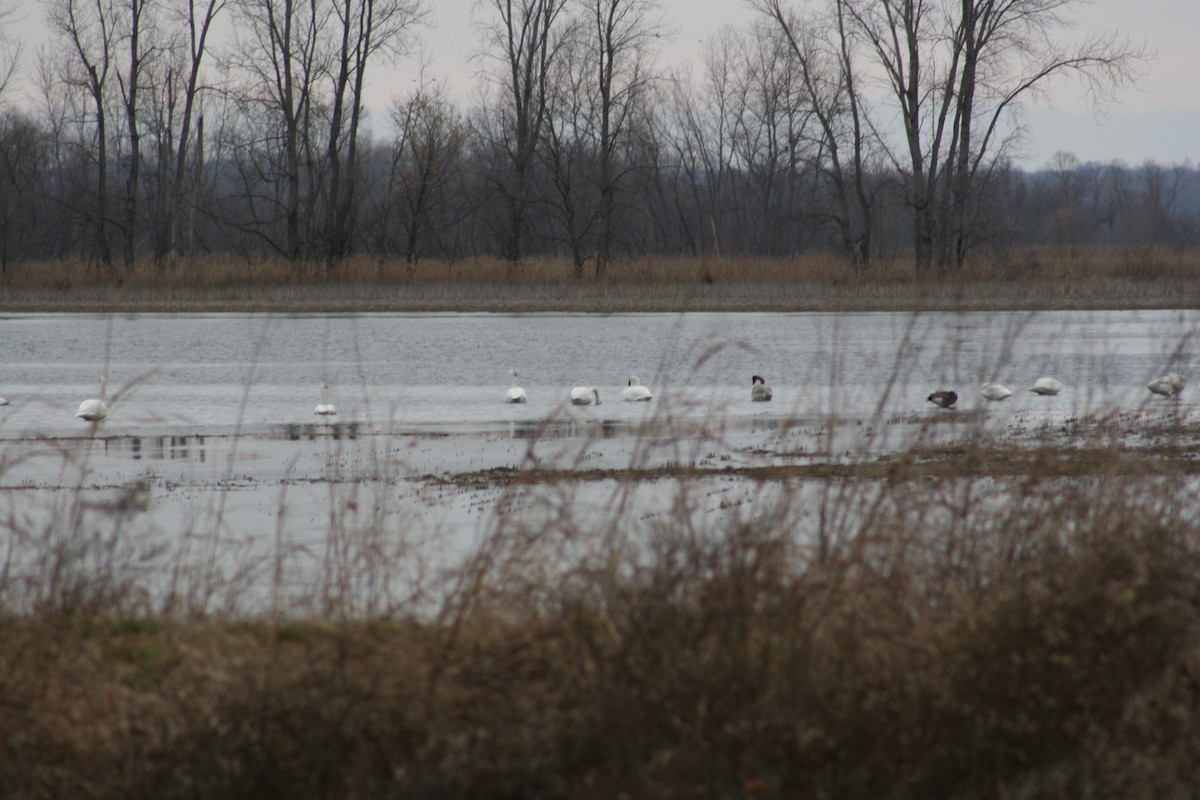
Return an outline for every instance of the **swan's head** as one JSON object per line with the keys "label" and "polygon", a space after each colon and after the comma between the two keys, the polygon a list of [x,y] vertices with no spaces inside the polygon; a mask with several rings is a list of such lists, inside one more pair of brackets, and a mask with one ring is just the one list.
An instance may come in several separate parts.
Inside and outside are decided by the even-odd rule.
{"label": "swan's head", "polygon": [[591,387],[591,392],[593,393],[595,400],[595,404],[597,405],[601,404],[601,400],[599,390],[595,387]]}
{"label": "swan's head", "polygon": [[518,377],[518,374],[515,368],[510,368],[508,372],[509,377],[514,379]]}
{"label": "swan's head", "polygon": [[635,375],[630,375],[628,382],[628,386],[633,386],[640,385],[640,379]]}
{"label": "swan's head", "polygon": [[765,379],[758,375],[752,375],[752,385],[761,384],[765,385]]}

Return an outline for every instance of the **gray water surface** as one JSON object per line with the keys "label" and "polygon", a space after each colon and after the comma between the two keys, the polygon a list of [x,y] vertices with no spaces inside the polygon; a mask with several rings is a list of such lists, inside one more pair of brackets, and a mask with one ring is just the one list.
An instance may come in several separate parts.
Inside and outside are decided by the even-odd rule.
{"label": "gray water surface", "polygon": [[[878,313],[708,313],[603,315],[391,314],[278,316],[253,314],[15,315],[0,318],[0,393],[11,405],[0,408],[0,438],[76,435],[88,426],[72,416],[80,401],[96,395],[99,376],[107,375],[112,412],[103,429],[116,435],[148,430],[182,434],[233,429],[246,432],[312,422],[321,381],[329,382],[339,421],[374,426],[426,426],[446,430],[537,422],[562,409],[572,386],[599,387],[604,405],[576,412],[612,420],[637,420],[655,412],[650,406],[621,403],[620,390],[635,373],[676,416],[736,420],[765,415],[869,415],[875,412],[928,414],[927,393],[949,387],[961,394],[960,408],[978,407],[977,385],[986,379],[1005,383],[1017,392],[1003,407],[1093,412],[1140,406],[1150,400],[1144,383],[1171,368],[1188,376],[1196,363],[1200,311],[1088,311],[1084,312]],[[518,370],[530,402],[516,407],[502,402],[510,366]],[[1066,386],[1059,398],[1041,398],[1024,391],[1041,375],[1053,375]],[[776,392],[771,405],[749,403],[750,375],[763,374]]]}

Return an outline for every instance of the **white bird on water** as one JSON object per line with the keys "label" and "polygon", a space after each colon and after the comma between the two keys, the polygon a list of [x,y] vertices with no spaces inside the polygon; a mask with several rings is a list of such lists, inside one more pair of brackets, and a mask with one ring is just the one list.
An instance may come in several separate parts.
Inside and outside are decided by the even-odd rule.
{"label": "white bird on water", "polygon": [[652,398],[652,393],[648,388],[642,385],[639,379],[636,375],[630,375],[627,387],[624,388],[622,393],[625,401],[633,402],[640,401],[650,401]]}
{"label": "white bird on water", "polygon": [[0,397],[0,406],[4,406],[9,404],[8,400],[2,397]]}
{"label": "white bird on water", "polygon": [[84,400],[79,406],[75,416],[89,422],[97,422],[104,419],[108,412],[108,406],[106,400],[106,376],[101,376],[99,383],[99,397]]}
{"label": "white bird on water", "polygon": [[596,387],[590,387],[578,386],[573,388],[570,393],[570,400],[573,405],[590,405],[594,402],[597,405],[601,404],[600,394]]}
{"label": "white bird on water", "polygon": [[314,414],[320,416],[332,416],[337,414],[335,406],[328,401],[328,392],[329,388],[327,382],[321,382],[320,401],[314,408]]}
{"label": "white bird on water", "polygon": [[751,400],[757,402],[762,402],[771,401],[773,394],[771,387],[767,385],[764,378],[757,375],[752,375],[752,385]]}
{"label": "white bird on water", "polygon": [[1164,375],[1157,378],[1151,381],[1147,384],[1147,389],[1151,392],[1167,398],[1173,398],[1179,394],[1186,385],[1186,379],[1181,375],[1175,372],[1169,372]]}
{"label": "white bird on water", "polygon": [[1062,384],[1056,379],[1049,377],[1040,377],[1032,386],[1029,390],[1039,395],[1057,395],[1063,388]]}
{"label": "white bird on water", "polygon": [[516,369],[510,368],[508,372],[510,387],[506,393],[506,402],[511,403],[524,403],[528,400],[525,390],[517,385],[516,379],[518,376]]}
{"label": "white bird on water", "polygon": [[988,382],[981,385],[979,392],[984,399],[990,401],[1001,401],[1011,396],[1013,392],[1007,387],[997,383]]}

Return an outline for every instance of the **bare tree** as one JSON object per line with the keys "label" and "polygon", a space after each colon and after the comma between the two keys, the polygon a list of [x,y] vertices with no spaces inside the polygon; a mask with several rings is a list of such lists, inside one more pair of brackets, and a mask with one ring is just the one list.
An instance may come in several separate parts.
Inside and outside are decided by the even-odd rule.
{"label": "bare tree", "polygon": [[414,265],[425,250],[425,238],[439,238],[438,226],[434,222],[436,211],[447,204],[449,191],[455,172],[459,169],[467,137],[466,128],[440,88],[423,83],[408,99],[397,100],[391,112],[396,129],[396,138],[392,147],[391,176],[386,191],[389,196],[400,199],[401,225],[405,230],[403,250],[406,261]]}
{"label": "bare tree", "polygon": [[486,51],[495,66],[488,76],[494,90],[496,103],[495,146],[505,154],[506,168],[494,180],[507,206],[507,213],[501,237],[501,255],[512,262],[521,259],[524,219],[530,200],[530,174],[545,125],[549,78],[564,38],[559,32],[568,0],[481,0],[495,18],[484,29]]}
{"label": "bare tree", "polygon": [[547,110],[545,133],[539,151],[542,162],[549,174],[557,201],[555,205],[562,241],[571,255],[576,280],[581,278],[588,253],[587,246],[595,222],[594,203],[589,203],[584,191],[590,184],[590,176],[594,171],[594,160],[589,143],[592,104],[590,62],[585,49],[584,28],[578,19],[561,32],[560,53],[548,75]]}
{"label": "bare tree", "polygon": [[803,99],[811,104],[811,112],[820,132],[818,155],[811,165],[826,176],[833,190],[832,200],[826,213],[836,227],[841,250],[855,264],[866,269],[872,256],[872,230],[877,198],[870,182],[868,163],[873,137],[860,88],[861,79],[856,62],[856,45],[848,21],[846,0],[832,0],[828,14],[805,21],[784,5],[783,0],[762,0],[758,7],[775,24],[786,40],[795,58],[804,90]]}
{"label": "bare tree", "polygon": [[22,58],[24,47],[23,41],[10,33],[9,28],[17,8],[16,0],[0,0],[0,99],[2,99],[13,78],[17,73]]}
{"label": "bare tree", "polygon": [[330,266],[347,254],[354,228],[353,218],[357,200],[358,145],[364,107],[365,80],[368,66],[381,56],[398,57],[406,52],[411,28],[423,18],[422,0],[337,0],[334,12],[336,42],[334,46],[333,71],[330,90],[331,106],[326,142],[329,176],[326,210],[326,235],[327,257]]}
{"label": "bare tree", "polygon": [[[187,187],[188,154],[193,150],[193,126],[201,89],[201,69],[208,52],[208,38],[214,22],[225,7],[227,0],[186,0],[182,21],[185,33],[186,56],[178,72],[173,69],[166,82],[170,97],[166,105],[167,113],[173,115],[176,104],[181,103],[178,119],[178,133],[171,143],[169,179],[166,187],[164,233],[156,253],[156,258],[161,267],[177,256],[179,244],[178,230],[181,204]],[[183,76],[179,92],[182,96],[177,99],[175,92],[180,72]]]}
{"label": "bare tree", "polygon": [[127,270],[133,268],[139,231],[138,202],[141,191],[141,169],[142,159],[139,105],[143,78],[153,51],[145,42],[154,36],[143,37],[144,28],[152,25],[149,12],[150,0],[125,0],[123,34],[128,51],[128,59],[124,70],[117,72],[122,107],[124,111],[125,133],[129,143],[126,158],[124,208],[121,223],[123,237],[123,261]]}
{"label": "bare tree", "polygon": [[[726,26],[707,41],[698,93],[688,75],[677,75],[670,83],[670,122],[665,137],[669,142],[685,184],[676,194],[678,204],[680,193],[686,193],[698,219],[689,220],[686,212],[680,208],[681,223],[692,250],[710,250],[720,255],[727,215],[737,215],[738,194],[733,189],[736,138],[744,117],[748,100],[738,73],[744,51],[751,46],[746,35]],[[709,241],[709,249],[697,244]]]}
{"label": "bare tree", "polygon": [[[256,158],[255,173],[267,168],[269,179],[281,183],[277,211],[264,219],[269,224],[259,229],[285,257],[295,262],[313,255],[314,245],[311,235],[315,205],[317,159],[314,154],[319,78],[330,69],[320,46],[331,12],[328,3],[318,0],[240,0],[235,4],[237,33],[230,64],[243,80],[237,90],[244,114],[251,118],[261,116],[270,123],[279,157]],[[269,223],[276,217],[283,222],[283,240],[275,239]]]}
{"label": "bare tree", "polygon": [[656,16],[657,7],[653,0],[579,0],[585,7],[586,39],[594,90],[593,136],[598,159],[597,186],[599,198],[599,228],[597,244],[597,276],[601,278],[611,259],[615,230],[618,189],[625,172],[620,160],[620,150],[630,129],[637,104],[642,101],[653,79],[651,60],[665,31]]}
{"label": "bare tree", "polygon": [[117,27],[118,9],[114,0],[54,0],[47,8],[46,17],[52,33],[65,42],[70,57],[64,61],[53,61],[53,66],[48,68],[59,84],[70,93],[71,100],[77,90],[90,108],[91,123],[81,125],[91,143],[84,143],[94,165],[94,207],[85,213],[95,229],[94,254],[105,268],[112,270],[111,214],[108,189],[109,175],[109,80],[114,69],[118,34]]}
{"label": "bare tree", "polygon": [[1100,104],[1133,78],[1135,68],[1147,53],[1112,35],[1089,37],[1076,44],[1063,44],[1054,36],[1068,22],[1067,11],[1080,0],[963,0],[955,4],[929,4],[921,0],[844,0],[847,16],[864,40],[903,122],[903,158],[893,158],[897,167],[908,175],[908,202],[912,212],[915,265],[919,271],[928,268],[936,259],[942,267],[961,264],[967,250],[971,194],[1005,148],[1002,122],[1006,113],[1015,112],[1017,101],[1041,90],[1051,80],[1070,73],[1085,81],[1094,100]]}
{"label": "bare tree", "polygon": [[42,234],[42,228],[51,222],[42,211],[41,200],[47,189],[50,154],[49,137],[46,130],[39,127],[31,117],[14,111],[0,111],[0,276],[8,276],[11,265],[33,255],[37,237]]}

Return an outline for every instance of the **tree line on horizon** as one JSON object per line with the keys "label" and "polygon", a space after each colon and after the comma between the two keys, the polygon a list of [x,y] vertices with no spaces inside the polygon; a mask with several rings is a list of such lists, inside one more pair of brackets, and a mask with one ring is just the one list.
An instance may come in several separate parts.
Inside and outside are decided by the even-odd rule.
{"label": "tree line on horizon", "polygon": [[[1044,171],[1024,172],[1011,163],[1020,132],[1019,105],[1055,80],[1077,78],[1100,104],[1131,82],[1148,53],[1111,34],[1063,40],[1074,0],[967,0],[954,5],[905,0],[825,0],[801,13],[783,0],[754,0],[758,15],[743,28],[724,27],[710,39],[701,63],[670,73],[655,60],[668,30],[653,0],[480,0],[481,101],[471,109],[458,108],[444,87],[415,67],[414,89],[393,99],[383,123],[368,116],[363,96],[370,71],[412,51],[429,0],[41,0],[54,42],[31,69],[39,98],[35,111],[3,104],[17,61],[0,57],[0,264],[5,273],[30,260],[84,259],[116,275],[148,256],[166,270],[178,258],[215,254],[270,256],[333,267],[349,256],[428,258],[566,256],[580,276],[589,263],[600,276],[613,258],[645,254],[786,256],[816,251],[837,252],[851,270],[865,270],[883,254],[910,253],[917,271],[952,272],[976,252],[1025,244],[1195,244],[1200,233],[1200,175],[1192,165],[1082,164],[1064,151]],[[211,36],[220,23],[233,31],[221,46]]]}

